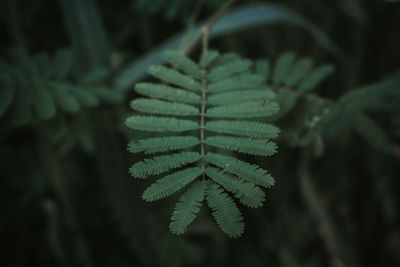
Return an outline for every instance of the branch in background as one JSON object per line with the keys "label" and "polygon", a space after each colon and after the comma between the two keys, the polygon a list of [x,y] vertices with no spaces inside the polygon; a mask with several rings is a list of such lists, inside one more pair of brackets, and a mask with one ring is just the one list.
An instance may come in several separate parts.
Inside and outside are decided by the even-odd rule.
{"label": "branch in background", "polygon": [[66,221],[67,230],[73,235],[75,253],[78,257],[82,266],[86,266],[89,267],[94,266],[87,247],[86,242],[81,231],[79,223],[67,189],[68,187],[63,171],[61,162],[58,155],[53,146],[49,141],[51,139],[45,130],[38,131],[37,132],[37,140],[38,152],[42,165],[43,170],[47,177],[49,185],[61,202],[62,204]]}
{"label": "branch in background", "polygon": [[330,262],[332,267],[346,267],[346,264],[342,261],[343,256],[339,244],[338,239],[335,234],[335,228],[327,212],[322,205],[315,187],[311,180],[308,169],[308,164],[310,153],[306,147],[305,150],[301,155],[301,160],[299,168],[300,184],[301,188],[300,188],[306,205],[309,211],[314,218],[318,228],[318,232],[322,240],[325,245],[327,250],[330,257]]}
{"label": "branch in background", "polygon": [[204,35],[208,35],[208,34],[219,20],[226,14],[229,9],[237,0],[229,0],[222,5],[208,20],[202,27],[201,31],[196,35],[192,41],[186,48],[182,49],[182,53],[187,55],[188,54],[198,45],[203,38]]}
{"label": "branch in background", "polygon": [[191,40],[192,34],[194,29],[195,29],[198,18],[203,7],[203,2],[202,0],[198,0],[191,15],[189,19],[188,24],[186,28],[186,32],[182,38],[181,42],[179,46],[178,50],[183,50],[188,44]]}

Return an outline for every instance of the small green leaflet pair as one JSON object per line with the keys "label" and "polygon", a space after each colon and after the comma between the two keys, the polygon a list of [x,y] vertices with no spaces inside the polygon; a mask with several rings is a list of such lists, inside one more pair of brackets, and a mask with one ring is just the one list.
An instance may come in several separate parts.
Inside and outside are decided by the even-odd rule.
{"label": "small green leaflet pair", "polygon": [[134,130],[152,132],[151,137],[130,142],[127,149],[131,152],[148,154],[165,153],[133,164],[129,171],[134,178],[145,179],[156,174],[162,177],[144,191],[142,198],[147,201],[155,201],[171,195],[183,188],[189,186],[179,199],[171,218],[170,231],[178,235],[186,232],[189,225],[193,222],[205,199],[219,227],[230,237],[238,237],[244,232],[244,223],[241,213],[232,197],[236,197],[241,204],[254,208],[262,206],[266,198],[262,187],[268,188],[274,184],[274,179],[268,172],[257,165],[246,162],[232,156],[233,152],[262,156],[269,156],[275,154],[278,146],[270,140],[277,137],[280,130],[274,125],[257,121],[276,114],[279,110],[278,104],[273,101],[275,94],[265,83],[265,78],[253,72],[254,65],[252,61],[231,53],[220,55],[216,50],[211,50],[201,56],[200,62],[196,63],[179,52],[168,51],[162,56],[173,68],[160,65],[150,67],[147,72],[165,83],[161,84],[144,82],[136,84],[135,92],[150,98],[137,98],[131,101],[130,108],[143,114],[130,116],[126,121],[126,126]]}
{"label": "small green leaflet pair", "polygon": [[99,105],[101,101],[114,103],[122,101],[122,95],[107,88],[102,85],[109,75],[109,72],[103,68],[97,68],[84,75],[75,81],[72,80],[72,70],[74,62],[73,54],[69,50],[61,49],[55,55],[54,60],[50,60],[49,56],[44,53],[40,53],[31,58],[27,55],[23,49],[16,46],[8,52],[9,60],[0,59],[0,118],[7,112],[11,110],[10,114],[13,122],[16,126],[22,126],[32,121],[34,113],[38,119],[43,120],[53,119],[57,113],[57,108],[67,113],[76,113],[80,111],[82,107],[94,107]]}

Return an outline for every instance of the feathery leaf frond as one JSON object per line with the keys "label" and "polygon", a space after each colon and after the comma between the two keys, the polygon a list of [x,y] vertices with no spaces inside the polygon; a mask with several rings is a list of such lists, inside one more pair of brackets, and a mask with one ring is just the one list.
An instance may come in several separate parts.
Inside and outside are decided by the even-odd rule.
{"label": "feathery leaf frond", "polygon": [[252,64],[253,63],[249,60],[243,59],[238,59],[223,65],[218,66],[214,68],[211,68],[210,72],[208,75],[208,80],[212,82],[214,82],[236,74],[238,74],[249,70]]}
{"label": "feathery leaf frond", "polygon": [[213,211],[212,215],[213,215],[218,225],[221,229],[224,232],[230,237],[236,238],[240,236],[244,231],[244,227],[243,218],[239,210],[234,202],[228,194],[224,193],[222,188],[221,188],[216,184],[208,181],[207,188],[207,194],[206,199],[209,206]]}
{"label": "feathery leaf frond", "polygon": [[168,102],[160,100],[140,98],[138,98],[130,102],[130,107],[135,110],[147,113],[154,114],[168,115],[185,116],[193,116],[199,114],[199,109],[190,105],[179,103]]}
{"label": "feathery leaf frond", "polygon": [[202,54],[199,65],[200,65],[201,68],[207,68],[215,59],[219,57],[219,52],[216,50],[208,50],[206,53]]}
{"label": "feathery leaf frond", "polygon": [[198,137],[188,136],[172,136],[170,137],[158,137],[131,141],[128,146],[128,150],[132,153],[136,153],[143,152],[146,154],[170,151],[182,149],[194,146],[200,143]]}
{"label": "feathery leaf frond", "polygon": [[256,74],[252,74],[246,73],[245,74],[241,74],[237,76],[229,77],[225,79],[219,80],[220,81],[210,83],[207,87],[207,91],[210,93],[219,93],[229,91],[233,91],[247,89],[257,88],[263,83],[265,79],[261,76]]}
{"label": "feathery leaf frond", "polygon": [[189,189],[183,194],[176,205],[173,213],[171,218],[171,222],[169,227],[172,233],[179,235],[187,231],[187,227],[192,223],[197,216],[205,196],[206,188],[206,184],[202,181],[198,181],[193,183]]}
{"label": "feathery leaf frond", "polygon": [[239,199],[242,204],[252,208],[261,207],[263,202],[265,201],[265,193],[257,186],[251,183],[243,181],[224,172],[212,167],[208,167],[205,172],[207,176],[211,178],[215,182],[219,184],[228,191],[234,193],[235,197],[239,198]]}
{"label": "feathery leaf frond", "polygon": [[275,65],[273,73],[272,79],[275,84],[280,84],[288,73],[295,59],[295,56],[293,52],[286,52],[279,57]]}
{"label": "feathery leaf frond", "polygon": [[163,178],[158,180],[145,190],[142,196],[143,199],[150,202],[158,200],[166,197],[171,195],[193,181],[202,174],[202,170],[198,167],[192,167],[179,171],[178,171]]}
{"label": "feathery leaf frond", "polygon": [[280,132],[279,128],[270,124],[262,123],[258,122],[244,121],[237,120],[233,121],[225,120],[218,120],[216,121],[211,121],[207,122],[205,128],[206,130],[218,133],[223,133],[242,136],[246,136],[256,138],[261,138],[265,139],[270,138],[276,138]]}
{"label": "feathery leaf frond", "polygon": [[179,132],[193,130],[197,129],[200,126],[196,122],[189,120],[178,119],[172,118],[163,118],[152,116],[132,116],[127,119],[125,123],[128,128],[136,130],[155,132]]}
{"label": "feathery leaf frond", "polygon": [[314,88],[334,71],[334,67],[331,65],[322,65],[311,72],[309,76],[308,76],[303,80],[299,86],[299,90],[302,91],[306,91],[311,89]]}
{"label": "feathery leaf frond", "polygon": [[[239,237],[244,229],[243,218],[234,201],[224,190],[230,192],[245,206],[254,208],[261,207],[266,195],[259,186],[268,187],[274,184],[274,180],[268,172],[257,165],[242,161],[234,157],[210,152],[221,148],[236,152],[262,156],[268,156],[276,153],[277,145],[268,139],[278,137],[279,128],[267,123],[244,120],[248,118],[263,118],[276,114],[279,110],[279,106],[275,101],[275,93],[270,86],[266,86],[266,80],[263,76],[252,73],[253,62],[233,53],[220,55],[217,51],[210,50],[202,54],[198,64],[179,52],[167,51],[163,56],[174,69],[163,66],[151,66],[148,73],[161,80],[164,84],[157,84],[145,82],[136,84],[135,91],[142,95],[150,97],[150,99],[136,98],[130,104],[131,108],[147,115],[133,115],[124,122],[130,129],[153,132],[152,135],[161,135],[138,140],[132,140],[127,147],[132,154],[142,152],[146,154],[164,152],[169,153],[134,163],[130,169],[131,176],[138,178],[145,178],[180,168],[179,170],[157,181],[145,190],[142,196],[144,200],[154,201],[170,195],[187,185],[192,184],[180,198],[171,217],[170,231],[178,235],[184,233],[196,217],[205,195],[209,206],[220,228],[230,237]],[[267,62],[255,66],[261,71],[269,66]],[[176,132],[187,132],[184,136],[176,136]],[[190,120],[177,118],[180,116],[190,116]],[[222,118],[214,121],[209,118]],[[243,120],[226,120],[230,118]],[[219,133],[213,136],[210,132]],[[160,114],[154,116],[148,114]]]}
{"label": "feathery leaf frond", "polygon": [[181,167],[181,166],[198,161],[200,158],[200,154],[196,152],[183,152],[169,155],[157,156],[151,159],[146,159],[143,161],[138,162],[131,166],[130,170],[130,174],[135,177],[144,179],[152,175],[157,175],[175,168]]}
{"label": "feathery leaf frond", "polygon": [[135,85],[135,91],[142,95],[155,98],[161,99],[178,102],[193,104],[199,104],[201,101],[201,97],[197,94],[188,91],[175,88],[170,86],[151,83],[139,83]]}
{"label": "feathery leaf frond", "polygon": [[285,85],[292,86],[296,85],[302,78],[306,76],[311,69],[312,67],[313,61],[309,58],[302,58],[296,62],[292,69],[289,73],[285,78],[284,81]]}
{"label": "feathery leaf frond", "polygon": [[275,98],[275,93],[267,87],[260,87],[256,90],[244,90],[231,92],[223,93],[212,95],[208,98],[208,104],[213,105],[222,105],[227,103],[234,104],[242,103],[244,102],[258,100],[270,100]]}
{"label": "feathery leaf frond", "polygon": [[230,156],[226,156],[221,154],[211,153],[206,153],[205,160],[211,164],[217,166],[225,171],[238,176],[238,177],[243,179],[249,182],[266,187],[270,187],[274,184],[274,180],[272,176],[265,170],[256,165],[250,164],[246,162],[242,161]]}
{"label": "feathery leaf frond", "polygon": [[165,81],[171,84],[175,85],[195,91],[200,91],[201,89],[201,84],[189,76],[182,74],[179,72],[160,65],[156,66],[152,66],[148,68],[148,73],[155,77]]}
{"label": "feathery leaf frond", "polygon": [[277,147],[275,143],[265,140],[254,139],[238,137],[216,136],[207,137],[205,141],[206,144],[212,146],[233,151],[254,155],[265,156],[270,156],[276,153]]}
{"label": "feathery leaf frond", "polygon": [[67,90],[66,86],[55,83],[51,83],[50,85],[53,90],[51,91],[56,102],[59,107],[66,112],[70,113],[74,113],[78,112],[80,107],[79,103],[75,97],[73,97],[69,90]]}
{"label": "feathery leaf frond", "polygon": [[251,101],[238,104],[229,104],[221,106],[214,107],[207,110],[206,115],[207,117],[216,118],[247,118],[264,117],[271,116],[279,112],[279,106],[276,102],[266,101]]}
{"label": "feathery leaf frond", "polygon": [[46,120],[54,117],[56,113],[56,109],[54,101],[47,87],[42,81],[36,79],[35,84],[35,96],[34,107],[39,118]]}
{"label": "feathery leaf frond", "polygon": [[198,79],[202,77],[202,71],[200,67],[194,62],[190,59],[181,53],[177,51],[173,51],[169,50],[170,51],[165,51],[163,54],[163,58],[168,62],[178,69],[183,71],[185,73],[190,76]]}
{"label": "feathery leaf frond", "polygon": [[[118,104],[122,99],[122,94],[103,87],[99,89],[99,69],[97,68],[82,77],[71,77],[75,74],[72,71],[74,57],[71,51],[64,49],[58,50],[55,55],[53,61],[46,53],[40,53],[30,57],[22,47],[14,47],[7,52],[9,56],[8,60],[0,60],[0,87],[4,91],[4,103],[0,107],[0,115],[2,115],[9,109],[14,109],[10,116],[16,126],[21,126],[33,121],[32,119],[36,117],[40,120],[47,120],[54,119],[60,110],[70,113],[75,113],[79,111],[81,107],[93,107],[98,106],[104,95],[113,95],[115,100],[115,96],[119,95]],[[103,81],[106,76],[102,74]],[[12,88],[12,93],[7,88]]]}
{"label": "feathery leaf frond", "polygon": [[241,59],[241,58],[238,54],[230,52],[231,53],[225,53],[217,57],[213,62],[210,67],[213,68],[215,68],[219,66],[226,65],[226,64],[234,61],[237,60]]}
{"label": "feathery leaf frond", "polygon": [[268,80],[270,75],[270,61],[266,59],[259,59],[261,60],[257,60],[256,63],[255,68],[257,73],[262,76],[265,80]]}

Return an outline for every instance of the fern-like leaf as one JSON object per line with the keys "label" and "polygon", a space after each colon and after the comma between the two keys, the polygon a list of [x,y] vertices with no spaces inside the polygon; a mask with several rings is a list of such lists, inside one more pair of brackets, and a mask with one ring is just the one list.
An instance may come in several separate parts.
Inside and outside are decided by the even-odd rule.
{"label": "fern-like leaf", "polygon": [[239,199],[242,204],[252,208],[261,207],[263,202],[265,201],[265,193],[257,186],[251,183],[243,181],[224,172],[212,167],[208,167],[205,172],[207,176],[211,178],[215,182],[219,184],[228,191],[235,194],[235,197],[239,198]]}
{"label": "fern-like leaf", "polygon": [[[134,115],[126,120],[126,126],[132,129],[151,132],[161,135],[138,140],[132,140],[127,147],[132,154],[142,152],[146,154],[162,152],[168,153],[138,162],[132,165],[130,172],[132,176],[141,179],[171,171],[172,173],[157,181],[145,190],[142,196],[146,201],[154,201],[170,195],[187,185],[192,184],[182,196],[176,206],[171,218],[170,231],[176,234],[183,234],[196,217],[205,195],[219,227],[230,237],[239,237],[244,229],[243,218],[234,201],[224,190],[231,193],[244,205],[250,207],[261,207],[266,195],[259,186],[268,187],[274,184],[274,180],[268,172],[257,165],[242,161],[234,157],[208,152],[219,148],[252,155],[269,156],[276,152],[276,144],[268,139],[277,137],[280,129],[270,124],[244,119],[251,118],[263,118],[276,114],[279,110],[278,104],[274,102],[275,94],[266,83],[266,79],[262,76],[251,72],[254,63],[233,53],[220,55],[217,51],[209,50],[201,56],[199,64],[194,62],[181,53],[172,51],[165,52],[163,57],[174,69],[168,68],[169,64],[150,67],[148,73],[161,80],[163,84],[143,82],[135,85],[135,92],[153,99],[136,98],[129,104],[134,110],[147,114],[159,114],[154,116],[146,115]],[[257,68],[269,68],[267,63],[263,65],[258,64]],[[190,116],[190,119],[177,119],[182,116]],[[216,135],[207,136],[209,132],[219,133]],[[183,136],[176,136],[180,132],[185,132]],[[209,118],[221,118],[214,121]],[[199,167],[190,166],[195,164]]]}
{"label": "fern-like leaf", "polygon": [[297,84],[302,78],[306,76],[311,69],[313,63],[311,59],[309,58],[302,58],[296,62],[294,66],[290,72],[285,78],[284,80],[284,84],[288,86],[293,86]]}
{"label": "fern-like leaf", "polygon": [[138,162],[133,165],[132,166],[129,171],[133,177],[140,178],[144,179],[152,175],[157,175],[175,168],[181,167],[181,166],[198,161],[200,158],[200,154],[196,152],[184,152],[180,153],[169,155],[158,156],[151,159],[146,159],[143,161]]}
{"label": "fern-like leaf", "polygon": [[334,72],[334,67],[331,65],[322,65],[311,72],[311,74],[304,79],[299,86],[299,90],[304,91],[306,91],[316,87],[321,82],[327,77]]}
{"label": "fern-like leaf", "polygon": [[66,87],[65,85],[61,85],[56,83],[49,83],[52,88],[52,90],[51,91],[56,102],[59,107],[66,112],[71,113],[75,113],[79,111],[80,106],[78,101],[70,92]]}
{"label": "fern-like leaf", "polygon": [[266,187],[270,187],[274,184],[274,180],[272,176],[265,170],[256,165],[251,164],[237,159],[233,157],[220,154],[212,153],[206,153],[205,160],[211,164],[217,166],[225,171],[235,175],[249,182]]}
{"label": "fern-like leaf", "polygon": [[179,102],[193,104],[199,104],[201,101],[201,97],[194,93],[188,91],[175,88],[170,86],[162,85],[151,83],[139,83],[135,85],[135,91],[142,95],[150,97]]}
{"label": "fern-like leaf", "polygon": [[215,59],[219,57],[219,52],[215,50],[208,50],[206,53],[202,54],[199,65],[200,65],[201,68],[207,68]]}
{"label": "fern-like leaf", "polygon": [[71,86],[71,88],[69,88],[70,92],[74,95],[82,105],[89,107],[94,107],[98,105],[99,103],[100,102],[98,97],[90,91],[88,90],[83,90],[79,88],[80,89]]}
{"label": "fern-like leaf", "polygon": [[209,206],[213,211],[212,215],[213,215],[218,225],[221,229],[224,232],[230,237],[236,238],[240,236],[244,231],[244,227],[243,218],[239,210],[233,200],[229,196],[228,194],[224,193],[222,189],[215,183],[209,182],[207,185],[207,195],[206,199]]}
{"label": "fern-like leaf", "polygon": [[255,122],[235,120],[236,121],[222,120],[215,121],[210,121],[206,123],[205,129],[212,132],[229,134],[242,136],[246,136],[256,138],[261,138],[265,139],[272,138],[276,138],[280,132],[279,128],[270,124]]}
{"label": "fern-like leaf", "polygon": [[131,101],[130,106],[132,109],[143,112],[153,114],[169,115],[184,116],[193,116],[199,114],[199,110],[195,107],[190,105],[179,103],[168,102],[159,100],[139,98]]}
{"label": "fern-like leaf", "polygon": [[293,52],[286,52],[279,57],[274,68],[272,79],[275,84],[280,84],[288,73],[295,59],[295,56]]}
{"label": "fern-like leaf", "polygon": [[265,117],[270,116],[276,114],[279,110],[279,106],[276,102],[266,101],[251,101],[238,104],[231,104],[209,108],[206,113],[206,117],[217,118],[246,118]]}
{"label": "fern-like leaf", "polygon": [[61,80],[62,80],[66,79],[70,72],[72,68],[73,62],[73,55],[70,50],[63,49],[62,50],[58,50],[55,55],[55,67],[56,79]]}
{"label": "fern-like leaf", "polygon": [[195,91],[200,91],[201,89],[201,84],[190,77],[179,72],[160,65],[161,66],[152,66],[148,69],[148,73],[155,77],[156,77],[169,83],[175,85]]}
{"label": "fern-like leaf", "polygon": [[208,98],[208,104],[213,105],[222,105],[227,103],[234,104],[242,103],[247,101],[262,100],[270,100],[275,98],[275,93],[267,87],[260,87],[256,90],[244,90],[231,92],[223,93],[212,95]]}
{"label": "fern-like leaf", "polygon": [[47,87],[43,82],[39,80],[35,80],[35,94],[34,107],[39,118],[44,119],[50,119],[54,117],[56,113],[56,109],[54,101],[52,96]]}
{"label": "fern-like leaf", "polygon": [[160,199],[171,195],[193,181],[202,174],[201,168],[197,167],[192,167],[174,173],[163,178],[157,181],[145,190],[142,196],[143,199],[150,202],[155,201]]}
{"label": "fern-like leaf", "polygon": [[241,58],[238,54],[234,53],[230,52],[232,53],[225,53],[216,58],[211,65],[212,68],[215,68],[220,66],[225,65],[228,63],[231,63],[237,60],[241,59]]}
{"label": "fern-like leaf", "polygon": [[265,140],[254,139],[238,137],[214,136],[210,137],[207,137],[205,141],[206,144],[212,146],[248,154],[264,156],[270,156],[276,153],[277,147],[275,143]]}
{"label": "fern-like leaf", "polygon": [[128,118],[125,123],[128,128],[136,130],[155,132],[179,132],[198,129],[199,127],[198,123],[190,120],[177,119],[173,118],[163,118],[151,116],[133,116]]}
{"label": "fern-like leaf", "polygon": [[249,70],[252,64],[253,63],[249,60],[243,59],[238,59],[231,62],[226,63],[228,64],[221,65],[214,68],[211,68],[210,72],[208,75],[208,80],[212,82],[214,82],[236,74],[244,72]]}
{"label": "fern-like leaf", "polygon": [[268,80],[270,75],[270,64],[269,60],[265,59],[261,59],[256,61],[256,72],[260,75],[266,80]]}
{"label": "fern-like leaf", "polygon": [[198,137],[188,136],[173,136],[171,137],[158,137],[139,140],[134,140],[129,143],[128,148],[129,152],[136,153],[143,152],[146,154],[161,152],[171,151],[176,150],[187,148],[200,144]]}
{"label": "fern-like leaf", "polygon": [[237,76],[229,77],[225,79],[220,80],[216,82],[211,82],[207,87],[207,91],[210,93],[219,93],[229,91],[233,91],[246,89],[253,88],[257,88],[265,81],[264,77],[260,76],[261,75],[254,74],[244,73],[246,74],[241,74]]}
{"label": "fern-like leaf", "polygon": [[181,70],[188,75],[195,78],[201,78],[203,72],[201,68],[194,62],[190,59],[181,53],[177,51],[168,51],[164,52],[163,57],[166,61],[170,63],[175,67]]}
{"label": "fern-like leaf", "polygon": [[171,222],[169,227],[172,233],[179,235],[184,233],[187,231],[187,227],[192,223],[197,216],[205,196],[206,188],[206,184],[202,181],[198,181],[193,183],[189,189],[183,194],[176,205],[173,213],[171,218]]}

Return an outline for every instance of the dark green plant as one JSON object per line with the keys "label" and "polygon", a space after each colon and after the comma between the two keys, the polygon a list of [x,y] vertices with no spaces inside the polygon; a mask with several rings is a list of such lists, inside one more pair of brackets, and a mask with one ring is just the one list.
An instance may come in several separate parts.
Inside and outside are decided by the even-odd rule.
{"label": "dark green plant", "polygon": [[[262,85],[265,81],[262,76],[252,73],[253,62],[231,53],[221,55],[216,51],[209,51],[203,54],[198,65],[180,52],[169,51],[164,54],[164,59],[176,69],[160,65],[149,67],[148,73],[168,84],[142,83],[136,84],[135,91],[153,99],[137,98],[130,103],[131,108],[142,113],[155,114],[163,116],[135,115],[126,120],[126,124],[130,129],[160,133],[161,136],[132,141],[129,145],[129,151],[134,153],[143,152],[147,154],[161,152],[169,153],[136,163],[129,169],[133,177],[142,179],[152,175],[158,175],[174,169],[181,168],[177,171],[162,178],[145,190],[142,196],[145,201],[154,201],[170,195],[193,182],[192,186],[183,194],[176,207],[171,219],[170,229],[173,233],[180,234],[184,233],[195,218],[205,197],[220,228],[231,237],[238,237],[243,233],[244,227],[241,213],[232,199],[224,190],[233,194],[243,204],[249,207],[260,207],[266,196],[259,186],[268,188],[274,184],[274,180],[268,172],[256,165],[245,162],[219,149],[261,156],[269,156],[276,153],[276,144],[269,139],[278,137],[279,129],[273,125],[252,120],[254,118],[266,118],[279,112],[279,106],[273,100],[275,94],[269,87]],[[178,153],[170,153],[176,150],[184,150]],[[190,119],[180,119],[186,116]]]}
{"label": "dark green plant", "polygon": [[83,107],[90,108],[98,106],[101,101],[112,103],[119,103],[122,99],[122,95],[118,92],[109,90],[104,84],[109,75],[109,71],[104,68],[96,68],[75,80],[72,70],[74,63],[74,58],[71,51],[63,49],[57,51],[52,61],[47,53],[42,53],[36,54],[32,59],[21,47],[15,47],[8,52],[9,58],[0,60],[0,100],[0,119],[8,110],[13,122],[17,126],[22,126],[32,121],[53,119],[60,111],[71,114],[78,113]]}

